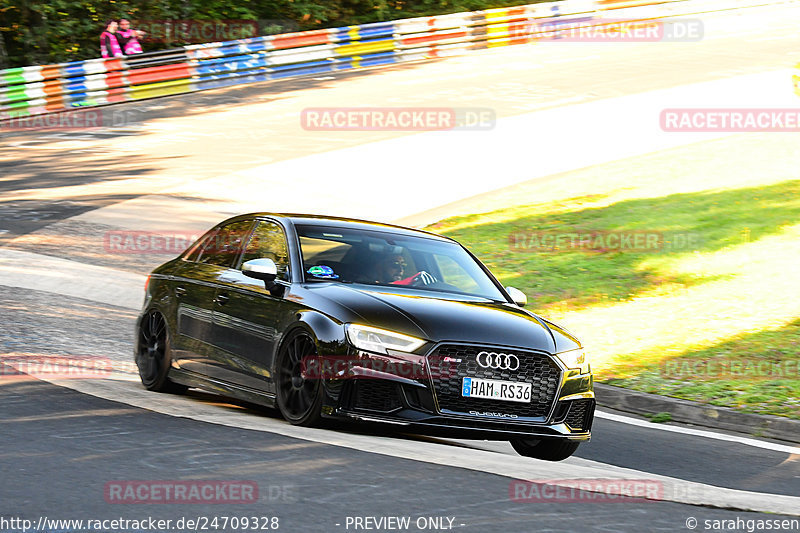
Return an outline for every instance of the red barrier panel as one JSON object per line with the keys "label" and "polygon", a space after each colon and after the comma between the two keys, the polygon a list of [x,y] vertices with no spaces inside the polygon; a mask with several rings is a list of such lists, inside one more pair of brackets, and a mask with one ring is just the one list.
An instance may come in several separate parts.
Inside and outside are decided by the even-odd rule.
{"label": "red barrier panel", "polygon": [[468,36],[468,31],[452,31],[450,32],[446,32],[433,35],[422,35],[398,40],[403,45],[415,45],[433,43],[440,41],[457,38],[464,38]]}
{"label": "red barrier panel", "polygon": [[136,85],[169,80],[192,78],[192,73],[188,63],[179,63],[181,64],[168,65],[132,70],[128,70],[127,77],[130,85]]}
{"label": "red barrier panel", "polygon": [[109,103],[115,103],[124,102],[128,100],[126,93],[126,88],[122,87],[111,89],[107,90],[107,98],[106,98]]}
{"label": "red barrier panel", "polygon": [[313,31],[302,32],[276,37],[270,41],[271,45],[276,49],[284,49],[305,46],[325,44],[331,43],[328,30],[311,30]]}

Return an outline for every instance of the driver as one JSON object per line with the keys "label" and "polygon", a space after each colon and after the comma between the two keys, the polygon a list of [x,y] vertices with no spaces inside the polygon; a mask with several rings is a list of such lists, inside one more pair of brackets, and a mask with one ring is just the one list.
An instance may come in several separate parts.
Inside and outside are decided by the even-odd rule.
{"label": "driver", "polygon": [[377,281],[380,283],[392,283],[403,280],[405,271],[407,265],[402,255],[394,254],[389,256],[379,263],[378,270]]}
{"label": "driver", "polygon": [[435,278],[424,270],[407,277],[407,265],[405,260],[402,255],[396,254],[392,254],[383,260],[378,266],[378,270],[377,283],[400,285],[428,285],[436,282]]}

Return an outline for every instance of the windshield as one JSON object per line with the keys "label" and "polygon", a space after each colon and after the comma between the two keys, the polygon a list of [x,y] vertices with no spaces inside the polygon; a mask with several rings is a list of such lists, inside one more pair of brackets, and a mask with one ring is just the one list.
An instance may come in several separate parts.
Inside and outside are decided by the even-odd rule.
{"label": "windshield", "polygon": [[499,290],[474,259],[459,244],[430,238],[410,236],[381,231],[358,230],[324,226],[297,225],[306,281],[334,281],[382,286],[411,287],[419,289],[481,297],[497,301],[506,301]]}

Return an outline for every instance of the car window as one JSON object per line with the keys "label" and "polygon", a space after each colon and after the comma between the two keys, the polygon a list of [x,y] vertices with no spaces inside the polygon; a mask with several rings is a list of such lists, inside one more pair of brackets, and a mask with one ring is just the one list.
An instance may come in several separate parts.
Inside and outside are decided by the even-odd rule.
{"label": "car window", "polygon": [[192,245],[190,247],[185,253],[183,258],[185,261],[196,262],[201,254],[211,243],[213,238],[218,231],[218,227],[209,231],[205,234]]}
{"label": "car window", "polygon": [[480,287],[477,283],[458,262],[448,255],[432,254],[437,266],[442,283],[443,282],[456,287],[461,291],[467,293],[474,293],[479,291]]}
{"label": "car window", "polygon": [[259,221],[256,226],[245,250],[241,263],[254,259],[267,258],[274,261],[282,278],[288,280],[289,264],[289,257],[285,234],[281,226],[273,222],[265,221]]}
{"label": "car window", "polygon": [[248,235],[253,223],[253,219],[249,219],[231,223],[222,227],[208,239],[203,244],[196,260],[198,263],[214,265],[228,268],[232,268],[240,254],[242,250],[244,242]]}
{"label": "car window", "polygon": [[305,281],[333,281],[385,286],[412,287],[416,289],[455,293],[482,297],[500,301],[505,300],[497,287],[480,266],[463,248],[456,243],[435,238],[382,231],[328,226],[297,225],[304,271]]}
{"label": "car window", "polygon": [[350,244],[343,244],[337,241],[301,236],[300,239],[302,249],[304,253],[303,257],[305,262],[310,265],[314,265],[323,262],[330,261],[341,262],[352,248]]}

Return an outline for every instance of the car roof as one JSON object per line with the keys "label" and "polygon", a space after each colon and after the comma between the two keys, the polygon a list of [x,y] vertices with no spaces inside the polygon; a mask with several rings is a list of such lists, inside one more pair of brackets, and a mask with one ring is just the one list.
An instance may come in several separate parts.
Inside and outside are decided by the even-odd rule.
{"label": "car roof", "polygon": [[429,238],[443,241],[454,242],[453,239],[434,233],[402,226],[358,219],[311,214],[277,213],[262,212],[239,215],[228,220],[234,220],[240,218],[272,218],[281,220],[285,222],[289,222],[293,225],[324,226],[329,226],[348,229],[380,231],[390,232],[396,234]]}

